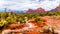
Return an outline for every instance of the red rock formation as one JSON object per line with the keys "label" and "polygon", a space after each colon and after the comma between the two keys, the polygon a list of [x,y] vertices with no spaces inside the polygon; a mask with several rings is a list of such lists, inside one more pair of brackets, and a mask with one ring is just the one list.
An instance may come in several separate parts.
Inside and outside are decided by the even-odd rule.
{"label": "red rock formation", "polygon": [[44,12],[46,11],[42,8],[38,8],[35,10],[30,9],[26,12],[29,13],[39,13]]}
{"label": "red rock formation", "polygon": [[46,11],[42,8],[37,8],[36,11],[39,12],[44,12]]}
{"label": "red rock formation", "polygon": [[34,13],[35,11],[36,10],[29,9],[28,8],[27,13]]}

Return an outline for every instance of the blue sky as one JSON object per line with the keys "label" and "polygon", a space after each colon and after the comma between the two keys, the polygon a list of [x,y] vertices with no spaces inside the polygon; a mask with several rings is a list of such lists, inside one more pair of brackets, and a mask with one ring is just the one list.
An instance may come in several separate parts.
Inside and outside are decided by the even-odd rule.
{"label": "blue sky", "polygon": [[4,9],[5,8],[13,10],[22,10],[35,9],[41,7],[45,9],[47,11],[48,11],[55,8],[60,4],[60,0],[0,0],[0,10]]}

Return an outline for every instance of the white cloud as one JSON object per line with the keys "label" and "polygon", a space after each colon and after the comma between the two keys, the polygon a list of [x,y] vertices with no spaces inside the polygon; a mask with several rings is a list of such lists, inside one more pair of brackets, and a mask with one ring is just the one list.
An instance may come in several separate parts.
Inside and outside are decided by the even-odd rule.
{"label": "white cloud", "polygon": [[46,10],[50,10],[56,8],[56,5],[57,7],[60,2],[60,0],[51,1],[45,0],[41,2],[38,2],[38,0],[32,0],[34,1],[30,0],[0,0],[0,8],[5,8],[5,7],[9,9],[16,10],[22,9],[20,10],[25,10],[30,9],[28,8],[35,9],[41,7],[45,9]]}

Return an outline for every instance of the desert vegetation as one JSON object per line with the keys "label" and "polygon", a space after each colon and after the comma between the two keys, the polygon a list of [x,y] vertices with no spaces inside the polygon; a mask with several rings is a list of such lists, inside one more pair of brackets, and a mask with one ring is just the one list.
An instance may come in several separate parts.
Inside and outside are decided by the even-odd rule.
{"label": "desert vegetation", "polygon": [[[52,21],[55,22],[54,20],[56,20],[56,22],[60,22],[59,20],[60,20],[60,12],[56,11],[55,12],[51,12],[51,11],[50,12],[44,12],[44,13],[23,13],[23,14],[20,14],[20,13],[13,13],[13,12],[0,12],[0,30],[1,32],[6,29],[14,30],[14,29],[21,29],[28,26],[29,24],[26,24],[31,22],[32,24],[34,24],[34,26],[37,26],[37,27],[32,28],[31,30],[30,29],[26,31],[24,30],[26,32],[23,32],[22,34],[58,34],[58,33],[56,33],[54,31],[55,30],[55,27],[53,27],[54,26],[54,23],[52,23]],[[44,26],[49,26],[49,28],[46,29],[45,28],[43,28]],[[37,32],[37,31],[35,31],[37,28],[39,31]],[[43,32],[40,32],[40,30],[42,30],[43,29]],[[57,29],[59,28],[56,26]],[[59,24],[59,23],[56,23],[56,24]],[[49,23],[48,21],[50,21]],[[51,30],[49,28],[51,28]],[[49,24],[49,25],[46,24]],[[41,29],[38,28],[41,28]],[[50,20],[50,19],[52,19]],[[50,27],[50,26],[52,26]],[[34,30],[32,31],[32,30]],[[51,23],[51,24],[50,23]],[[52,25],[53,24],[53,25]],[[35,30],[34,29],[35,29]],[[52,31],[51,31],[52,30]]]}

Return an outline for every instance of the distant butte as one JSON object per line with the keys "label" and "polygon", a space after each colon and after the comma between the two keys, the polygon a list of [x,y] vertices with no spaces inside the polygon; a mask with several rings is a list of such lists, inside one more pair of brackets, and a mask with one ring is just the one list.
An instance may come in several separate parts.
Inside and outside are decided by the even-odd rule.
{"label": "distant butte", "polygon": [[42,8],[39,8],[35,9],[29,9],[28,8],[27,13],[39,13],[44,12],[46,11]]}

